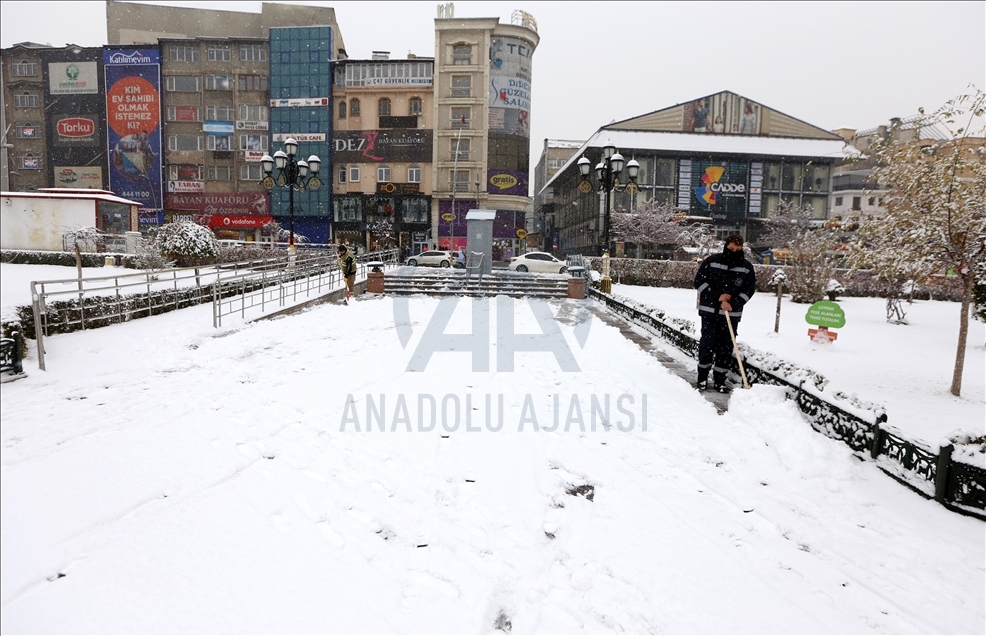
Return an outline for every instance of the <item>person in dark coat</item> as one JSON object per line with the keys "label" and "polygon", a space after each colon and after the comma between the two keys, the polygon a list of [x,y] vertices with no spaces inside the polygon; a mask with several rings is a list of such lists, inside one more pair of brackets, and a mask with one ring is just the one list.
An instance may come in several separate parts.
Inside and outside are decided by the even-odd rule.
{"label": "person in dark coat", "polygon": [[729,392],[725,379],[733,349],[732,342],[726,322],[727,316],[736,332],[744,307],[754,294],[756,287],[756,276],[752,263],[745,258],[743,251],[744,239],[738,235],[728,236],[722,253],[709,256],[701,264],[695,278],[694,287],[699,293],[699,313],[701,320],[701,335],[699,346],[697,389],[702,390],[708,389],[708,377],[711,369],[715,389],[720,392]]}

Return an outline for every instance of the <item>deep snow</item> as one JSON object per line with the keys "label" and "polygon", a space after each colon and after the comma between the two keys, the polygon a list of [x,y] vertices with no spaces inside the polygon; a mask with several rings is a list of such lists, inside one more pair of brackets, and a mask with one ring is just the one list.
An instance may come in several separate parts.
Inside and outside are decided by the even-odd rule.
{"label": "deep snow", "polygon": [[[213,329],[208,305],[120,325],[47,339],[48,373],[26,361],[29,378],[1,385],[3,411],[0,458],[2,632],[491,632],[498,623],[522,632],[843,633],[983,633],[986,628],[986,533],[982,522],[957,515],[905,489],[849,449],[812,431],[779,389],[761,386],[734,393],[725,416],[615,329],[593,319],[583,348],[574,335],[573,302],[550,303],[581,371],[562,374],[552,354],[518,353],[515,373],[495,371],[499,353],[491,341],[490,371],[472,372],[469,352],[435,352],[423,373],[405,371],[438,300],[411,298],[412,339],[402,349],[394,327],[393,298],[365,298],[349,306],[325,305],[285,318]],[[462,419],[458,430],[417,432],[418,396],[458,397]],[[579,432],[573,395],[589,428],[592,396],[612,398],[611,421],[627,428],[630,419],[614,407],[619,395],[633,396],[634,428]],[[485,395],[504,396],[504,430],[492,433],[485,424]],[[512,302],[518,334],[539,331],[527,301]],[[386,432],[366,432],[368,395],[377,407],[383,394]],[[469,333],[472,304],[463,300],[446,331]],[[528,394],[541,430],[517,431]],[[363,430],[340,429],[350,395]],[[470,398],[478,433],[465,432],[466,397]],[[412,433],[400,421],[399,396],[405,396]],[[554,419],[553,395],[559,395],[559,428],[547,433]],[[491,334],[497,333],[497,301],[491,301]],[[565,493],[591,484],[593,498]],[[643,430],[639,408],[647,395],[647,431]]]}

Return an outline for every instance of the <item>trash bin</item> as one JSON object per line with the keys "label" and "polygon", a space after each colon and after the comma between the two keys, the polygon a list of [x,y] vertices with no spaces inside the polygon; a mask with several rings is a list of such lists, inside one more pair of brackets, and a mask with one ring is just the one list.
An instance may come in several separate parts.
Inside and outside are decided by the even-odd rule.
{"label": "trash bin", "polygon": [[383,272],[370,272],[367,276],[367,292],[374,294],[383,294],[385,290],[384,276]]}
{"label": "trash bin", "polygon": [[586,287],[585,268],[578,266],[569,268],[570,277],[568,280],[567,297],[574,299],[586,299]]}

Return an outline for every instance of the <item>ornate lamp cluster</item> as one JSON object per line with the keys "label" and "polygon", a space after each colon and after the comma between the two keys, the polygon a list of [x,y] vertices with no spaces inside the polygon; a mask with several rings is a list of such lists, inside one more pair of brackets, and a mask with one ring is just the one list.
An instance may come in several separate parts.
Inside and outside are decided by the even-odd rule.
{"label": "ornate lamp cluster", "polygon": [[[625,162],[624,158],[613,145],[607,143],[602,152],[602,159],[595,167],[595,171],[597,183],[597,191],[604,194],[605,203],[604,212],[604,250],[610,250],[610,193],[614,191],[619,192],[626,191],[634,195],[639,189],[636,183],[639,171],[639,164],[635,159]],[[582,179],[579,186],[581,192],[587,194],[593,190],[593,186],[589,178],[591,162],[584,155],[577,163]],[[628,181],[624,183],[620,183],[620,176],[623,172],[625,167]]]}
{"label": "ornate lamp cluster", "polygon": [[[284,141],[284,150],[277,150],[272,157],[266,153],[261,159],[262,169],[265,175],[261,184],[268,190],[272,190],[275,186],[289,188],[290,241],[288,249],[295,249],[294,220],[294,192],[318,189],[322,183],[318,177],[321,161],[317,155],[311,155],[307,161],[294,159],[299,147],[296,139],[289,138]],[[274,173],[275,168],[278,172],[275,179]]]}

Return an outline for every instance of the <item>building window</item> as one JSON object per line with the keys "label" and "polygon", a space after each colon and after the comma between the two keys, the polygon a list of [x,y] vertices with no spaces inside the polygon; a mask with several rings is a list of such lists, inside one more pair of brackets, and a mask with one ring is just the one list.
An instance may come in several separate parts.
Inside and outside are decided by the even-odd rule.
{"label": "building window", "polygon": [[467,107],[453,107],[451,110],[451,129],[466,129],[470,128],[471,112],[471,108]]}
{"label": "building window", "polygon": [[409,101],[409,115],[418,115],[422,114],[423,108],[423,103],[421,98],[417,97],[412,97]]}
{"label": "building window", "polygon": [[33,91],[23,91],[23,92],[15,94],[15,107],[20,108],[37,108],[39,103],[38,94]]}
{"label": "building window", "polygon": [[875,206],[876,202],[876,198],[874,197],[869,197],[868,200],[868,206],[872,207]]}
{"label": "building window", "polygon": [[347,116],[347,108],[346,101],[344,100],[339,103],[338,110],[338,115],[339,119],[345,119]]}
{"label": "building window", "polygon": [[471,65],[471,47],[468,45],[461,44],[453,46],[453,65]]}
{"label": "building window", "polygon": [[835,198],[835,206],[840,208],[843,204],[843,197],[840,196]]}
{"label": "building window", "polygon": [[214,44],[207,47],[207,57],[209,61],[214,61],[225,62],[231,60],[231,53],[229,45],[218,45]]}
{"label": "building window", "polygon": [[214,181],[228,181],[232,180],[232,171],[230,166],[222,165],[210,165],[207,171],[208,179]]}
{"label": "building window", "polygon": [[356,98],[352,98],[350,101],[350,116],[356,117],[360,115],[360,101]]}
{"label": "building window", "polygon": [[28,154],[20,155],[18,163],[20,168],[30,170],[36,170],[41,168],[41,158],[32,153],[26,153]]}
{"label": "building window", "polygon": [[360,175],[360,167],[356,164],[352,164],[349,168],[349,182],[359,182],[361,178]]}
{"label": "building window", "polygon": [[471,76],[452,76],[452,97],[459,98],[467,98],[471,96]]}
{"label": "building window", "polygon": [[172,92],[201,92],[201,78],[198,76],[168,76],[166,79],[166,90]]}
{"label": "building window", "polygon": [[450,140],[450,161],[468,161],[470,156],[471,144],[471,139],[467,138],[463,139],[454,138]]}
{"label": "building window", "polygon": [[233,107],[229,106],[221,106],[211,105],[206,107],[206,121],[219,121],[228,122],[233,120],[234,112]]}
{"label": "building window", "polygon": [[206,143],[207,150],[214,151],[231,151],[233,145],[232,136],[228,135],[210,135],[206,135],[207,145]]}
{"label": "building window", "polygon": [[391,181],[391,170],[389,165],[383,164],[378,166],[377,173],[377,183],[387,183]]}
{"label": "building window", "polygon": [[342,184],[346,183],[347,179],[347,167],[343,165],[344,166],[339,166],[338,173],[338,183]]}
{"label": "building window", "polygon": [[12,65],[12,74],[16,77],[32,77],[37,76],[38,64],[29,60],[25,59],[18,62],[14,62]]}
{"label": "building window", "polygon": [[203,170],[203,166],[195,165],[173,164],[168,166],[169,180],[175,181],[178,180],[187,180],[198,181],[202,180]]}
{"label": "building window", "polygon": [[407,179],[408,183],[421,183],[421,167],[418,165],[410,165],[408,169]]}
{"label": "building window", "polygon": [[462,192],[468,191],[469,185],[469,170],[450,170],[449,174],[450,176],[449,186],[451,191]]}
{"label": "building window", "polygon": [[241,61],[267,61],[267,48],[265,45],[257,44],[241,44],[239,48]]}
{"label": "building window", "polygon": [[202,137],[198,135],[170,135],[168,138],[168,149],[174,151],[197,151],[202,150]]}
{"label": "building window", "polygon": [[861,197],[853,197],[852,200],[852,210],[857,211],[861,210]]}
{"label": "building window", "polygon": [[259,181],[263,178],[262,165],[258,163],[249,163],[240,165],[240,181]]}
{"label": "building window", "polygon": [[245,121],[261,121],[266,122],[268,118],[268,107],[263,105],[256,105],[240,104],[238,107],[239,119]]}
{"label": "building window", "polygon": [[198,47],[179,45],[173,45],[169,47],[169,60],[175,62],[195,63],[199,61],[199,51]]}
{"label": "building window", "polygon": [[246,134],[239,137],[240,150],[249,151],[268,151],[268,138],[266,135],[252,134]]}
{"label": "building window", "polygon": [[380,98],[378,101],[378,115],[382,117],[389,116],[391,115],[391,100],[388,98]]}
{"label": "building window", "polygon": [[224,90],[222,91],[232,90],[233,86],[233,75],[217,74],[208,74],[206,77],[206,89],[209,90]]}
{"label": "building window", "polygon": [[16,124],[16,137],[29,139],[39,137],[39,132],[33,123],[29,122],[20,122]]}
{"label": "building window", "polygon": [[333,198],[334,214],[334,219],[336,222],[345,221],[358,221],[362,219],[361,210],[361,199],[357,197],[340,197]]}
{"label": "building window", "polygon": [[239,90],[244,91],[268,91],[268,82],[266,76],[254,75],[240,75],[238,78],[238,82]]}
{"label": "building window", "polygon": [[402,216],[402,221],[410,223],[424,223],[430,221],[430,206],[427,199],[415,198],[406,198],[400,201]]}

